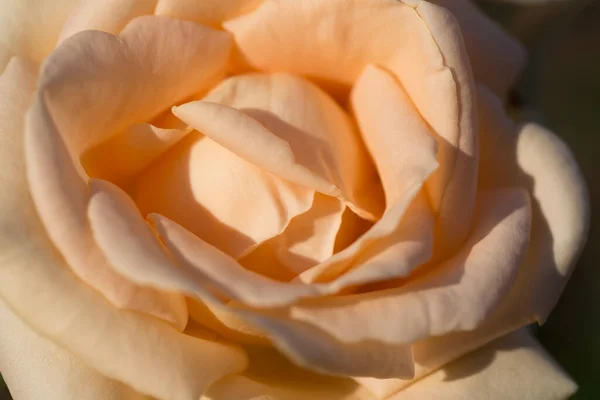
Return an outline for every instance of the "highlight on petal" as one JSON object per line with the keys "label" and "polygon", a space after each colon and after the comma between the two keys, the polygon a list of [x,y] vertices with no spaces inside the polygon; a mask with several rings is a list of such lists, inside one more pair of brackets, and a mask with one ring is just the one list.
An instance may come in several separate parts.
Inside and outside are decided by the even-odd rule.
{"label": "highlight on petal", "polygon": [[553,400],[569,399],[577,390],[577,385],[525,328],[496,340],[473,353],[468,354],[437,371],[423,378],[389,399],[394,400],[418,400],[432,398],[443,400],[462,400],[467,392],[471,398]]}
{"label": "highlight on petal", "polygon": [[517,127],[506,116],[502,110],[500,101],[488,90],[482,87],[480,91],[481,112],[486,118],[482,132],[482,170],[485,174],[480,184],[490,187],[517,185],[528,188],[532,194],[533,204],[533,227],[531,244],[524,267],[517,282],[513,298],[513,305],[520,315],[530,317],[534,314],[539,322],[543,322],[555,305],[571,273],[587,239],[590,219],[589,197],[584,179],[571,152],[564,142],[549,130],[535,123],[527,123]]}
{"label": "highlight on petal", "polygon": [[123,28],[133,19],[140,16],[153,14],[157,0],[105,0],[101,2],[93,0],[79,0],[62,28],[58,42],[59,44],[69,37],[79,32],[87,30],[97,30],[118,35]]}
{"label": "highlight on petal", "polygon": [[527,57],[524,47],[517,39],[513,37],[496,22],[484,14],[472,0],[427,0],[450,10],[456,18],[462,31],[465,44],[474,73],[475,79],[491,89],[500,97],[505,98],[508,92],[515,82],[525,65]]}
{"label": "highlight on petal", "polygon": [[61,0],[49,2],[44,0],[1,0],[0,5],[1,12],[0,19],[0,72],[4,70],[10,59],[14,56],[28,58],[36,62],[41,62],[54,49],[61,29],[78,0]]}
{"label": "highlight on petal", "polygon": [[[304,169],[340,189],[343,200],[358,214],[372,220],[380,216],[384,206],[378,197],[378,180],[371,161],[350,118],[338,104],[317,86],[298,76],[281,74],[250,74],[232,77],[223,82],[214,89],[200,102],[186,104],[175,109],[174,113],[186,122],[231,150],[252,162],[282,174],[286,178],[291,175],[293,180],[301,184],[308,184],[307,180],[300,181],[296,171]],[[219,103],[242,111],[237,116],[231,109],[210,105],[204,102]],[[316,187],[325,194],[337,195],[330,190],[325,191],[320,187]]]}
{"label": "highlight on petal", "polygon": [[479,193],[474,230],[462,249],[454,256],[420,279],[416,279],[397,289],[350,296],[341,296],[291,306],[291,316],[295,319],[302,320],[320,328],[342,341],[355,342],[374,340],[390,343],[407,344],[426,337],[440,335],[454,331],[474,329],[496,310],[510,290],[529,244],[530,218],[529,198],[525,190],[506,190]]}
{"label": "highlight on petal", "polygon": [[247,162],[209,138],[194,131],[131,182],[128,191],[144,215],[152,213],[160,214],[179,223],[205,241],[231,256],[237,258],[246,254],[261,243],[283,232],[292,218],[307,211],[311,207],[314,191],[283,180]]}
{"label": "highlight on petal", "polygon": [[229,19],[236,17],[252,10],[263,0],[158,0],[155,12],[158,15],[166,15],[172,17],[187,20],[191,20],[212,27],[219,27],[221,23]]}
{"label": "highlight on petal", "polygon": [[475,197],[478,157],[476,110],[474,80],[458,23],[446,9],[424,2],[406,4],[390,0],[363,1],[359,0],[304,1],[282,0],[264,2],[256,10],[226,23],[225,28],[233,34],[240,51],[251,66],[269,72],[285,71],[332,83],[348,86],[355,82],[367,65],[374,64],[388,69],[398,80],[436,136],[440,147],[437,159],[440,165],[438,172],[432,176],[427,185],[434,209],[438,215],[438,235],[445,239],[445,251],[450,252],[458,247],[468,234]]}
{"label": "highlight on petal", "polygon": [[142,400],[146,398],[135,392],[126,385],[108,378],[95,371],[49,340],[41,336],[27,326],[0,299],[0,369],[2,373],[2,377],[8,386],[13,398],[23,399],[74,400],[92,397],[110,400]]}
{"label": "highlight on petal", "polygon": [[[137,312],[119,310],[99,293],[71,273],[39,218],[29,192],[22,150],[22,117],[35,85],[35,69],[16,59],[0,78],[0,98],[5,104],[0,110],[9,112],[0,118],[0,171],[3,190],[0,212],[0,298],[34,330],[71,353],[92,369],[105,376],[127,384],[137,391],[159,398],[197,399],[215,381],[226,375],[241,371],[245,366],[245,357],[241,351],[229,346],[183,335],[163,322]],[[69,172],[68,157],[56,156],[51,147],[40,149],[46,160],[56,160],[47,167],[49,175],[58,174],[60,178],[77,176]],[[35,130],[39,134],[33,138],[37,146],[52,143],[59,147],[60,138],[44,136],[53,125],[39,119],[45,115],[31,111],[28,123],[30,128],[37,119],[46,129]],[[52,209],[64,218],[74,217],[68,227],[77,231],[79,217],[70,215],[69,203],[63,208]],[[43,180],[44,184],[59,186],[65,182],[59,181]],[[69,181],[69,188],[78,186],[77,179]],[[128,295],[126,287],[117,285],[113,288],[123,290],[123,294]],[[63,206],[55,201],[43,202],[51,206]],[[211,368],[206,368],[206,361],[211,359]],[[162,379],[147,379],[158,375]],[[86,233],[81,240],[88,240]],[[79,209],[75,199],[74,208]]]}
{"label": "highlight on petal", "polygon": [[228,61],[231,43],[230,35],[190,22],[155,16],[144,16],[135,19],[128,24],[118,37],[104,32],[92,31],[81,32],[65,40],[44,63],[39,82],[40,90],[49,106],[53,118],[69,150],[77,158],[81,153],[123,131],[132,125],[145,122],[177,103],[213,85],[222,78]]}

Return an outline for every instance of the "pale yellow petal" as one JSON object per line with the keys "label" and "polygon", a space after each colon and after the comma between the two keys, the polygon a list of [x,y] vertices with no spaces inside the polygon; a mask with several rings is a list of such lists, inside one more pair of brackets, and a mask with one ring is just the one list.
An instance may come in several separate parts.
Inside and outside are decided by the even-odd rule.
{"label": "pale yellow petal", "polygon": [[308,210],[312,203],[314,191],[283,180],[249,163],[207,137],[195,132],[189,135],[132,181],[128,191],[144,215],[155,213],[163,215],[179,223],[205,241],[231,256],[236,258],[246,254],[259,244],[283,232],[292,218]]}
{"label": "pale yellow petal", "polygon": [[49,340],[39,335],[27,326],[0,300],[0,370],[13,398],[20,400],[37,400],[42,398],[49,400],[78,400],[82,398],[92,398],[100,400],[142,400],[146,398],[125,385],[102,375],[68,353]]}
{"label": "pale yellow petal", "polygon": [[[342,198],[358,213],[374,220],[383,212],[383,204],[377,196],[379,188],[377,177],[371,161],[350,118],[338,104],[317,86],[300,77],[287,74],[249,74],[231,78],[223,82],[207,95],[204,100],[221,104],[238,109],[255,120],[262,129],[252,129],[252,124],[242,115],[228,123],[228,112],[224,109],[202,103],[190,103],[177,108],[174,113],[186,122],[210,137],[251,161],[287,175],[293,173],[284,168],[293,161],[340,189]],[[275,162],[274,157],[285,157],[285,162]],[[254,143],[256,135],[261,138]]]}
{"label": "pale yellow petal", "polygon": [[0,19],[0,71],[4,70],[12,56],[20,56],[29,58],[39,63],[54,49],[62,27],[70,13],[78,2],[78,0],[59,0],[50,2],[43,0],[1,0],[0,5],[1,12]]}
{"label": "pale yellow petal", "polygon": [[292,318],[307,322],[322,329],[344,342],[358,342],[371,340],[392,343],[406,344],[431,336],[439,336],[450,332],[475,329],[498,308],[511,288],[528,247],[531,214],[528,196],[526,190],[503,190],[479,193],[474,229],[464,247],[454,256],[420,279],[416,279],[397,289],[350,296],[341,296],[292,306],[291,311]]}
{"label": "pale yellow petal", "polygon": [[577,385],[562,369],[527,330],[524,329],[498,339],[478,350],[464,356],[394,395],[388,400],[417,400],[433,398],[441,400],[462,400],[467,396],[472,399],[508,399],[531,400],[562,400],[570,398],[577,391]]}
{"label": "pale yellow petal", "polygon": [[305,75],[322,81],[349,86],[356,81],[367,65],[376,64],[390,70],[401,83],[418,110],[437,136],[440,147],[438,155],[439,171],[431,177],[427,186],[434,208],[439,215],[438,234],[445,238],[447,253],[456,248],[466,237],[469,230],[475,196],[478,157],[477,150],[475,96],[473,77],[458,23],[447,10],[426,2],[400,2],[393,0],[333,0],[329,1],[309,0],[299,2],[294,0],[266,1],[255,10],[225,24],[226,29],[233,33],[240,52],[252,67],[272,72],[287,72]]}
{"label": "pale yellow petal", "polygon": [[475,5],[473,0],[428,0],[451,11],[456,18],[462,31],[465,44],[476,80],[490,88],[498,95],[504,99],[526,64],[527,57],[524,47],[495,21],[490,18]]}
{"label": "pale yellow petal", "polygon": [[155,13],[159,15],[165,15],[182,19],[191,20],[205,25],[218,27],[226,20],[250,11],[258,5],[262,0],[159,0],[156,8]]}
{"label": "pale yellow petal", "polygon": [[97,30],[114,34],[119,34],[122,29],[133,19],[139,16],[154,14],[153,13],[157,0],[105,0],[101,2],[94,0],[79,0],[76,6],[70,14],[62,29],[58,42],[61,43],[69,37],[79,32],[86,30]]}

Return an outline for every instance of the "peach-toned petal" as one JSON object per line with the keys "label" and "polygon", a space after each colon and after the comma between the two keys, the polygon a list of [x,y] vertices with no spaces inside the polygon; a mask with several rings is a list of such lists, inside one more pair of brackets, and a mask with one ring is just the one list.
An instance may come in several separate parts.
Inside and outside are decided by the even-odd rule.
{"label": "peach-toned petal", "polygon": [[[255,270],[263,270],[267,276],[271,276],[268,271],[273,268],[286,268],[289,272],[288,276],[293,277],[307,269],[330,258],[334,253],[334,248],[337,234],[340,227],[345,207],[339,200],[316,192],[312,207],[308,211],[293,218],[284,232],[264,243],[246,257],[239,261],[246,267]],[[269,251],[260,247],[270,247]],[[271,264],[261,266],[256,264]]]}
{"label": "peach-toned petal", "polygon": [[13,398],[20,400],[37,400],[42,398],[49,400],[78,400],[82,398],[91,398],[106,400],[142,400],[147,398],[136,393],[132,389],[121,383],[108,378],[95,371],[52,342],[33,331],[27,326],[0,300],[0,369],[2,377],[7,384]]}
{"label": "peach-toned petal", "polygon": [[233,33],[240,51],[252,66],[270,72],[286,71],[344,85],[352,85],[368,64],[380,65],[391,71],[402,85],[418,110],[437,136],[440,147],[438,155],[439,171],[431,177],[427,185],[435,211],[439,214],[438,235],[444,238],[446,252],[455,249],[466,237],[469,230],[475,196],[478,157],[477,152],[474,81],[458,23],[447,10],[426,2],[403,3],[393,0],[333,0],[329,1],[309,0],[299,2],[294,0],[266,1],[254,11],[226,23],[224,27]]}
{"label": "peach-toned petal", "polygon": [[249,163],[207,137],[195,132],[187,137],[130,183],[129,192],[144,214],[155,213],[161,214],[180,223],[199,237],[235,258],[242,256],[264,241],[281,233],[292,218],[311,208],[314,191],[283,180]]}
{"label": "peach-toned petal", "polygon": [[23,56],[40,63],[54,49],[61,29],[78,0],[59,0],[50,2],[45,0],[1,0],[0,5],[1,12],[0,19],[0,72],[4,70],[12,56]]}
{"label": "peach-toned petal", "polygon": [[529,199],[526,190],[505,190],[479,193],[474,230],[462,249],[453,257],[441,265],[433,272],[398,289],[351,296],[341,296],[303,305],[292,306],[291,314],[293,318],[305,321],[317,326],[341,340],[349,342],[376,340],[391,343],[409,343],[433,335],[439,335],[458,330],[471,330],[481,324],[499,305],[509,291],[525,255],[529,239],[530,223]]}
{"label": "peach-toned petal", "polygon": [[249,347],[247,349],[250,358],[249,369],[241,375],[227,377],[211,386],[206,398],[201,400],[255,400],[259,399],[288,400],[377,400],[366,388],[346,378],[339,378],[318,374],[297,367],[276,351],[272,349]]}
{"label": "peach-toned petal", "polygon": [[[91,368],[108,377],[126,383],[138,391],[162,399],[176,398],[184,400],[196,400],[212,382],[227,374],[237,372],[244,368],[245,359],[240,351],[227,346],[185,336],[163,322],[143,314],[117,309],[95,290],[73,275],[51,241],[38,217],[27,187],[22,146],[22,115],[30,97],[26,91],[34,89],[35,69],[16,59],[0,78],[0,97],[5,103],[0,109],[9,113],[1,116],[0,171],[1,200],[0,217],[0,296],[30,327],[67,350]],[[57,167],[68,164],[68,158],[56,157],[66,163],[50,164],[50,174],[57,173]],[[39,153],[51,159],[56,155],[51,149]],[[29,117],[30,127],[36,118],[44,115],[31,113]],[[78,185],[78,180],[69,181],[69,187]],[[62,219],[69,216],[57,210]],[[39,135],[49,132],[39,129]],[[128,289],[121,285],[114,289]],[[43,124],[48,129],[52,124]],[[158,376],[162,379],[147,379]],[[78,227],[76,222],[70,227]]]}
{"label": "peach-toned petal", "polygon": [[99,178],[113,182],[123,186],[149,166],[155,160],[173,146],[180,140],[192,131],[192,128],[176,129],[170,129],[160,128],[149,123],[132,125],[124,132],[115,136],[83,153],[81,157],[81,162],[88,175],[94,178]]}
{"label": "peach-toned petal", "polygon": [[437,151],[437,143],[432,136],[429,129],[403,89],[390,74],[375,66],[368,66],[355,83],[351,96],[352,106],[365,143],[372,155],[380,175],[388,206],[394,204],[400,194],[404,193],[407,187],[412,181],[411,174],[424,175],[437,166],[435,155]]}
{"label": "peach-toned petal", "polygon": [[159,15],[166,15],[171,17],[194,21],[209,26],[218,27],[224,21],[250,11],[258,5],[262,0],[159,0],[156,8],[155,13]]}
{"label": "peach-toned petal", "polygon": [[68,38],[43,64],[39,85],[54,120],[71,153],[76,157],[86,150],[123,131],[131,125],[145,122],[173,105],[211,86],[223,76],[229,55],[231,43],[230,35],[190,22],[155,16],[143,16],[135,19],[126,26],[119,37],[99,31],[84,31]]}
{"label": "peach-toned petal", "polygon": [[587,238],[590,217],[589,200],[585,182],[570,150],[557,136],[542,126],[530,123],[517,127],[506,116],[501,107],[501,102],[491,93],[482,87],[479,93],[482,118],[482,178],[480,185],[491,187],[500,187],[510,185],[520,185],[529,189],[533,199],[533,220],[532,241],[524,268],[521,273],[513,296],[514,306],[521,310],[522,315],[535,315],[539,322],[544,321],[556,303],[573,269]]}
{"label": "peach-toned petal", "polygon": [[[203,100],[236,108],[256,121],[261,129],[254,128],[243,114],[228,122],[220,123],[219,118],[227,118],[231,111],[201,102],[186,104],[174,110],[175,114],[194,127],[238,154],[259,165],[266,165],[269,170],[289,174],[285,167],[293,161],[339,188],[342,196],[356,212],[371,219],[379,217],[383,210],[383,204],[377,196],[379,188],[375,170],[350,119],[339,105],[317,86],[302,78],[287,74],[248,74],[228,79],[211,91]],[[285,157],[286,163],[275,163],[274,157]],[[260,138],[256,143],[250,144],[256,137]]]}
{"label": "peach-toned petal", "polygon": [[114,34],[119,34],[122,29],[133,19],[139,16],[154,14],[153,13],[157,0],[105,0],[100,2],[95,0],[79,0],[63,27],[58,40],[59,44],[69,37],[79,32],[86,30],[97,30]]}
{"label": "peach-toned petal", "polygon": [[468,398],[479,399],[563,400],[570,398],[577,391],[577,385],[562,369],[527,330],[523,329],[496,340],[473,353],[467,355],[424,378],[393,396],[388,400],[417,400],[433,398],[441,400],[463,400],[468,393]]}
{"label": "peach-toned petal", "polygon": [[105,295],[115,306],[146,312],[167,320],[180,329],[186,325],[187,313],[183,297],[179,295],[163,293],[150,289],[136,286],[115,272],[95,243],[86,216],[88,189],[85,182],[64,145],[54,123],[42,98],[38,95],[27,115],[25,133],[25,147],[24,151],[31,194],[41,219],[50,237],[76,275]]}
{"label": "peach-toned petal", "polygon": [[525,65],[527,56],[523,46],[497,23],[487,16],[476,6],[472,0],[428,0],[450,10],[457,19],[462,31],[465,44],[476,80],[490,88],[498,95],[504,98],[518,77]]}

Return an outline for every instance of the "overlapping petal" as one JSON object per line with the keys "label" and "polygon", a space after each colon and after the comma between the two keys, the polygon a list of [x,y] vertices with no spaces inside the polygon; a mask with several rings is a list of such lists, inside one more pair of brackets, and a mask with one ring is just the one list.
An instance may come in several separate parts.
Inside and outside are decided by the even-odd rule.
{"label": "overlapping petal", "polygon": [[362,1],[333,0],[325,2],[318,0],[301,1],[283,0],[264,2],[254,11],[225,24],[226,29],[233,33],[240,51],[251,66],[270,72],[282,71],[306,75],[320,80],[349,86],[356,80],[368,64],[377,64],[389,69],[401,83],[421,114],[437,135],[440,146],[438,157],[440,169],[427,183],[434,208],[439,215],[438,234],[447,252],[455,249],[465,238],[469,230],[476,189],[477,164],[476,115],[473,77],[458,23],[447,9],[425,2],[399,2],[390,0]]}
{"label": "overlapping petal", "polygon": [[156,15],[165,15],[176,18],[191,20],[212,27],[218,27],[226,20],[250,11],[258,5],[262,0],[158,0],[155,11]]}

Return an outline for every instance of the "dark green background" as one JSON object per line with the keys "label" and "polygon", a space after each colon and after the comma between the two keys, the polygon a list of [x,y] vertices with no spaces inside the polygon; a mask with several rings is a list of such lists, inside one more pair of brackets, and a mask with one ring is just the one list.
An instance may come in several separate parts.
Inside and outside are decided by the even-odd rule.
{"label": "dark green background", "polygon": [[[554,130],[571,146],[579,162],[588,183],[593,211],[600,208],[600,140],[600,2],[591,0],[571,0],[568,6],[538,6],[520,7],[495,4],[485,5],[486,10],[526,43],[530,53],[530,64],[517,90],[517,98],[531,110],[540,110],[526,114]],[[557,307],[546,324],[539,331],[539,337],[542,343],[577,382],[580,388],[575,400],[595,400],[600,398],[600,266],[600,226],[592,221],[590,237],[581,259]],[[10,396],[0,380],[0,399],[7,400]]]}

